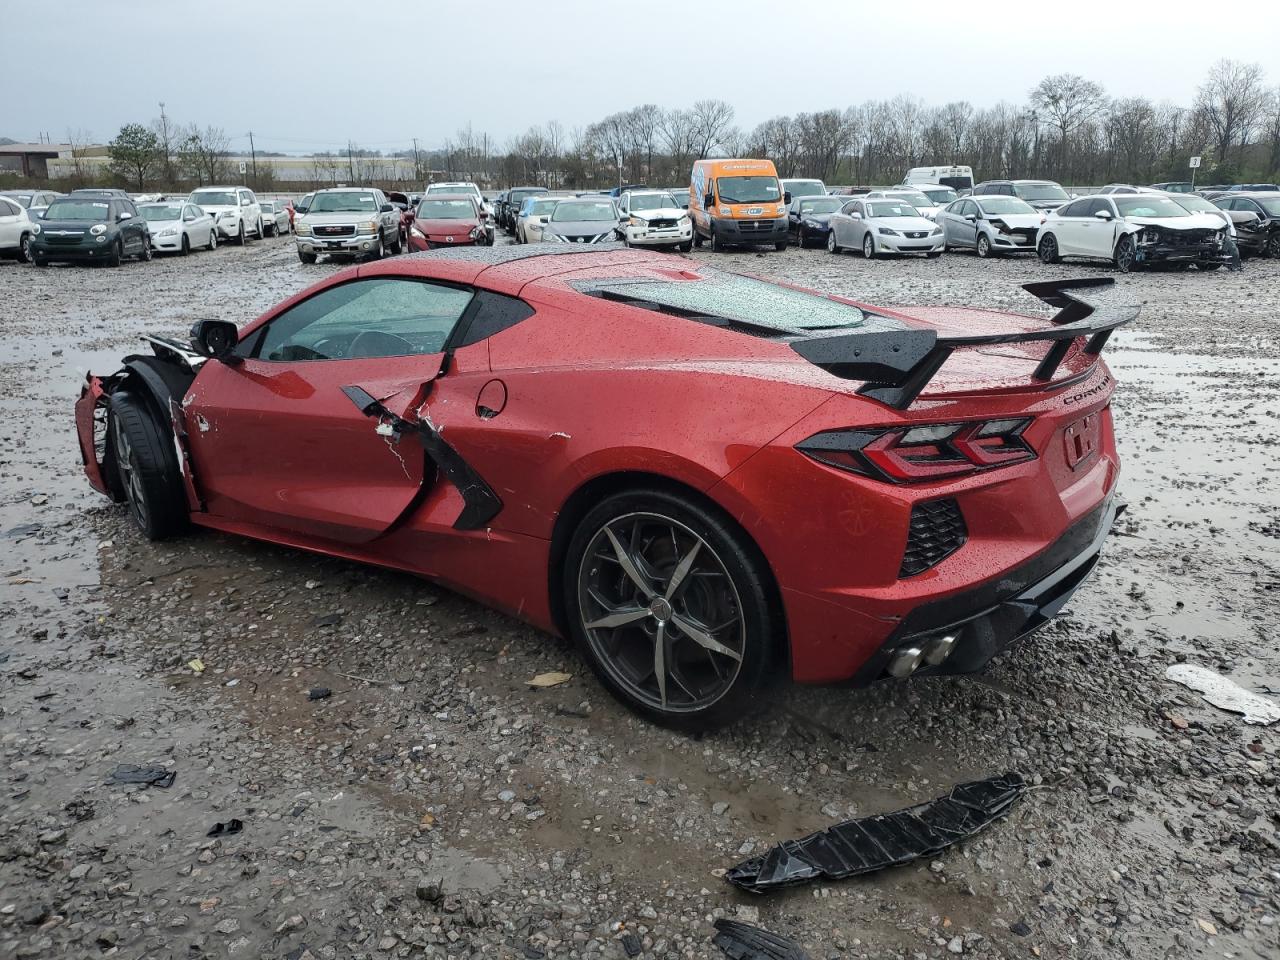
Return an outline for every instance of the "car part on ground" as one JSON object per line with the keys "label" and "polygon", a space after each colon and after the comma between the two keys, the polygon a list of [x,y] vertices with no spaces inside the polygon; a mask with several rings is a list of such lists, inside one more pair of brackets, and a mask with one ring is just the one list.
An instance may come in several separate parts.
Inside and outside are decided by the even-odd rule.
{"label": "car part on ground", "polygon": [[810,960],[809,955],[802,947],[785,937],[746,923],[721,917],[714,922],[717,932],[713,938],[713,944],[732,960]]}
{"label": "car part on ground", "polygon": [[1244,722],[1249,724],[1268,725],[1280,720],[1280,702],[1249,691],[1223,676],[1209,669],[1188,663],[1175,663],[1166,668],[1165,678],[1199,692],[1208,703],[1227,711],[1242,714]]}
{"label": "car part on ground", "polygon": [[725,873],[725,879],[739,888],[760,893],[817,880],[837,880],[884,869],[935,854],[975,834],[1006,814],[1014,801],[1026,791],[1026,783],[1018,773],[1009,772],[1002,775],[956,785],[946,795],[896,812],[844,821],[801,839],[784,841],[765,854],[745,860]]}

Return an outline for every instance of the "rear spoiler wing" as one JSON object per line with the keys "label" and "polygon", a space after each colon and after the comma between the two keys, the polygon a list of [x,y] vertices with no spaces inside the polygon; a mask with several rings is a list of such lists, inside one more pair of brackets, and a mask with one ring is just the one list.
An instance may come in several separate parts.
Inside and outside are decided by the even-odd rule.
{"label": "rear spoiler wing", "polygon": [[943,337],[931,329],[909,328],[807,338],[792,342],[793,349],[808,361],[841,378],[866,381],[856,392],[900,410],[909,408],[956,348],[1033,341],[1053,342],[1033,374],[1034,381],[1050,382],[1076,339],[1087,336],[1084,352],[1096,359],[1114,330],[1136,318],[1140,308],[1136,305],[1112,303],[1100,293],[1114,287],[1114,278],[1082,278],[1024,284],[1023,289],[1060,311],[1049,320],[1052,326],[1032,331]]}

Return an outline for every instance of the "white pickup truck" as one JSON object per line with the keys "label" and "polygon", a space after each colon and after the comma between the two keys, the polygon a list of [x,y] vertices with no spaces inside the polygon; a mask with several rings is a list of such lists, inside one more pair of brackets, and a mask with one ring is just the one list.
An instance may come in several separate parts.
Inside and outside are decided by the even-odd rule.
{"label": "white pickup truck", "polygon": [[305,211],[295,217],[295,240],[300,261],[306,264],[315,263],[319,255],[357,257],[379,259],[387,253],[399,254],[403,244],[400,228],[401,214],[380,189],[367,187],[357,188],[347,187],[316,191]]}

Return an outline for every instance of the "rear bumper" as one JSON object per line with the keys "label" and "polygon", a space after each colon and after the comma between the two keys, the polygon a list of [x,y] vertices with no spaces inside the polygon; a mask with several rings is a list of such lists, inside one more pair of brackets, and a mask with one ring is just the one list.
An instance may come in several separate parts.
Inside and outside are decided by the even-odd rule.
{"label": "rear bumper", "polygon": [[888,667],[896,652],[910,648],[927,649],[936,638],[955,636],[949,655],[938,665],[923,664],[911,675],[972,673],[982,670],[994,656],[1044,625],[1058,613],[1096,566],[1105,540],[1124,505],[1113,493],[1092,512],[1075,523],[1040,555],[994,580],[968,591],[915,608],[850,681],[853,686],[863,686],[888,677]]}

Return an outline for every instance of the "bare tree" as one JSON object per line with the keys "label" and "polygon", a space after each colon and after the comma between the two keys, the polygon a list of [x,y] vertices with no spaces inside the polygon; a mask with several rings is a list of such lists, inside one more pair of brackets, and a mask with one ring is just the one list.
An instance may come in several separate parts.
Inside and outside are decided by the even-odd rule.
{"label": "bare tree", "polygon": [[732,123],[734,116],[734,108],[725,101],[716,99],[704,99],[696,102],[692,107],[693,135],[693,143],[696,149],[698,159],[706,158],[714,147],[719,143]]}
{"label": "bare tree", "polygon": [[1094,118],[1106,102],[1105,91],[1101,85],[1074,74],[1065,73],[1044,78],[1031,92],[1029,98],[1033,107],[1042,113],[1033,118],[1037,123],[1041,118],[1059,130],[1058,161],[1068,178],[1072,176],[1073,135],[1080,127]]}
{"label": "bare tree", "polygon": [[164,102],[159,102],[160,116],[152,121],[151,129],[155,134],[159,150],[159,175],[165,186],[171,186],[177,181],[177,171],[176,156],[181,133],[166,112]]}
{"label": "bare tree", "polygon": [[92,138],[90,132],[82,128],[69,129],[67,133],[67,142],[70,147],[70,156],[73,184],[79,186],[85,183],[89,174],[88,151]]}
{"label": "bare tree", "polygon": [[193,124],[185,129],[185,134],[179,142],[177,155],[179,165],[200,185],[215,183],[228,175],[229,165],[226,159],[229,147],[229,139],[222,128],[209,126],[202,129]]}
{"label": "bare tree", "polygon": [[1259,64],[1247,64],[1223,58],[1213,65],[1206,80],[1198,89],[1195,107],[1202,113],[1213,131],[1217,159],[1220,164],[1227,163],[1232,146],[1239,146],[1237,157],[1242,162],[1244,146],[1265,112],[1269,95],[1264,83],[1264,72]]}

